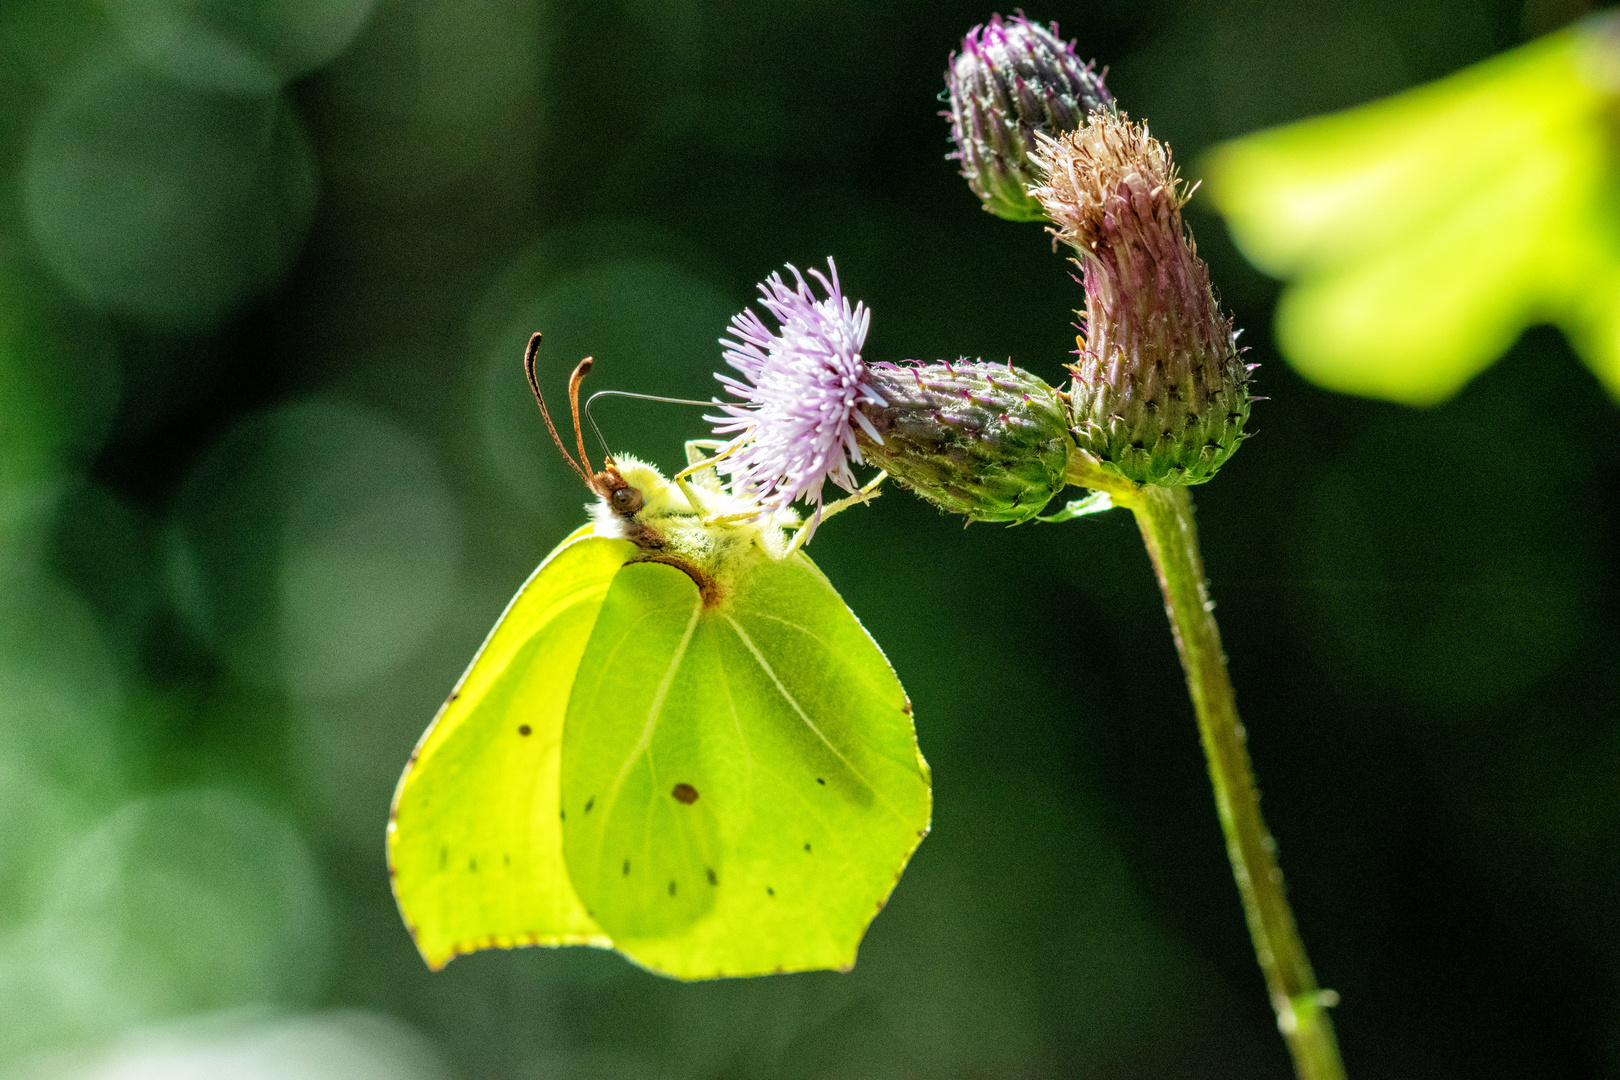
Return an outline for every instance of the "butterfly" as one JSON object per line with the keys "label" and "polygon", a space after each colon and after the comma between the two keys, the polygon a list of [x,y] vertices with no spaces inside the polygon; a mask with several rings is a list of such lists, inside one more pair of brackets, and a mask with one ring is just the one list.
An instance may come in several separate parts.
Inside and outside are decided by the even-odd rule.
{"label": "butterfly", "polygon": [[[703,455],[715,444],[688,444],[692,466],[669,481],[650,465],[622,455],[592,472],[579,428],[578,388],[590,359],[569,380],[579,461],[569,460],[598,497],[590,519],[550,553],[519,590],[411,755],[395,795],[386,839],[392,886],[403,918],[430,969],[479,948],[576,944],[615,948],[642,967],[684,980],[852,966],[860,940],[930,825],[930,773],[917,745],[909,700],[887,659],[824,575],[799,549],[800,523],[732,493]],[[562,448],[534,376],[535,334],[524,362],[553,439]]]}

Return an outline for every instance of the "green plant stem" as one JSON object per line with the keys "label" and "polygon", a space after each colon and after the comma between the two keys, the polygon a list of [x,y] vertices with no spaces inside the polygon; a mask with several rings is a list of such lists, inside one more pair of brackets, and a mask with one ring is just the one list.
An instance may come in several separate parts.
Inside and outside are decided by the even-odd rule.
{"label": "green plant stem", "polygon": [[1208,590],[1187,487],[1140,487],[1092,473],[1082,465],[1072,479],[1109,491],[1115,503],[1133,511],[1156,571],[1197,718],[1223,832],[1259,963],[1300,1080],[1344,1080],[1345,1073],[1327,1008],[1337,997],[1319,989],[1286,897],[1273,840],[1262,817],[1243,725],[1239,718]]}

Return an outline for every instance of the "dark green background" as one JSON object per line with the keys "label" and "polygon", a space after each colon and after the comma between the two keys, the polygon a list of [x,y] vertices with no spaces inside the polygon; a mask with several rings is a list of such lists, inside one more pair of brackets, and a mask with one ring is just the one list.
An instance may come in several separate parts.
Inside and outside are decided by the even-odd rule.
{"label": "dark green background", "polygon": [[[0,1042],[0,1075],[37,1076],[34,1054],[101,1045],[142,1026],[235,1007],[388,1012],[438,1048],[385,1027],[423,1077],[1287,1077],[1289,1073],[1237,903],[1172,642],[1139,538],[1122,513],[1058,526],[963,528],[897,489],[820,530],[811,552],[884,648],[907,686],[936,783],[935,827],[868,936],[855,972],[678,986],[591,949],[477,954],[430,975],[416,956],[388,895],[382,837],[392,785],[414,741],[518,583],[581,518],[586,494],[547,442],[520,373],[522,340],[542,328],[550,385],[582,354],[598,357],[597,386],[708,397],[725,322],[771,269],[837,259],[847,292],[873,308],[867,359],[1005,358],[1059,381],[1083,295],[1041,231],[984,215],[949,162],[939,95],[947,54],[988,9],[954,3],[392,0],[342,0],[322,34],[218,2],[194,17],[265,63],[249,71],[164,42],[122,1],[0,0]],[[1278,286],[1249,269],[1196,198],[1188,218],[1259,371],[1252,439],[1196,501],[1232,672],[1297,913],[1357,1079],[1620,1076],[1620,783],[1615,408],[1553,330],[1535,329],[1452,403],[1422,411],[1335,396],[1307,386],[1275,355],[1268,329]],[[1579,16],[1578,5],[1447,0],[1111,2],[1030,8],[1106,66],[1121,103],[1169,141],[1191,180],[1199,152],[1222,138],[1376,97],[1456,69]],[[675,467],[697,411],[610,401],[599,416],[611,446]]]}

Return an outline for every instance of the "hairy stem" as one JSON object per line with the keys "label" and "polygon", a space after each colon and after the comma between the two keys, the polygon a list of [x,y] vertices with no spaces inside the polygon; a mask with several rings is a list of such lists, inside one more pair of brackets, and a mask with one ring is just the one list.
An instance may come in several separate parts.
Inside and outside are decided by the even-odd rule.
{"label": "hairy stem", "polygon": [[1299,1080],[1344,1080],[1345,1074],[1327,1008],[1337,996],[1319,989],[1289,906],[1276,860],[1274,842],[1262,817],[1253,772],[1208,592],[1188,488],[1147,486],[1112,493],[1117,504],[1128,506],[1136,516],[1160,584],[1195,711],[1229,855],[1259,962]]}

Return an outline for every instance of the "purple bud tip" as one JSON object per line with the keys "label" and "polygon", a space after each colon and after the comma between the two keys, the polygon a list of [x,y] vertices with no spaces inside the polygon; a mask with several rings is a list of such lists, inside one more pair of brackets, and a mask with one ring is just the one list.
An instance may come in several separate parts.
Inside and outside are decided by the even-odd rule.
{"label": "purple bud tip", "polygon": [[1029,161],[1038,133],[1054,137],[1080,127],[1091,112],[1113,106],[1113,99],[1092,65],[1079,59],[1073,43],[1059,38],[1055,22],[1048,29],[1019,14],[1005,21],[998,15],[968,32],[960,52],[952,54],[946,77],[955,152],[949,156],[962,162],[962,173],[988,210],[1010,220],[1040,220],[1042,207],[1027,192],[1036,178]]}

